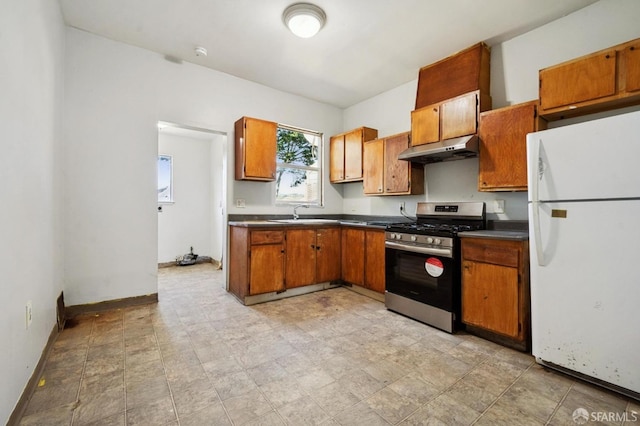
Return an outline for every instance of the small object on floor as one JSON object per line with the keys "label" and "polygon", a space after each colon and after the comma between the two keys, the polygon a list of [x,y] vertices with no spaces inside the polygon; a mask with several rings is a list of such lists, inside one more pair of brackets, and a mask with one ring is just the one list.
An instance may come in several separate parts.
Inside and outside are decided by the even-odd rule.
{"label": "small object on floor", "polygon": [[177,262],[179,266],[184,266],[191,265],[195,264],[197,259],[198,255],[193,253],[193,247],[190,247],[190,253],[183,255]]}

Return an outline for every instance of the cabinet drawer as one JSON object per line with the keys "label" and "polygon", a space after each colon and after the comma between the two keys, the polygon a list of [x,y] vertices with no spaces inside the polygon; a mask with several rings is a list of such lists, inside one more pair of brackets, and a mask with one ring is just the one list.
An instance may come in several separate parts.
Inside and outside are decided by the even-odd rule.
{"label": "cabinet drawer", "polygon": [[262,244],[279,243],[283,242],[284,238],[284,231],[280,230],[266,230],[262,231],[251,231],[251,244]]}
{"label": "cabinet drawer", "polygon": [[518,250],[510,245],[481,243],[478,243],[465,240],[462,245],[462,256],[464,260],[468,260],[493,264],[517,268],[519,259],[519,250]]}

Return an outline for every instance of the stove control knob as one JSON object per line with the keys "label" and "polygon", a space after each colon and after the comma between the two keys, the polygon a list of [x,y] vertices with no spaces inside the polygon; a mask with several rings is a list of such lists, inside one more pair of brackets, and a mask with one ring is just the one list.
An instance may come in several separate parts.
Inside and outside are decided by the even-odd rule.
{"label": "stove control knob", "polygon": [[412,235],[410,239],[414,242],[417,241],[417,236],[413,235]]}
{"label": "stove control knob", "polygon": [[442,240],[437,238],[434,240],[434,244],[439,245],[440,245],[442,241],[440,241]]}
{"label": "stove control knob", "polygon": [[396,238],[400,240],[401,240],[403,236],[401,235],[403,234],[396,234]]}
{"label": "stove control knob", "polygon": [[427,239],[427,243],[431,244],[434,241],[433,238],[429,237]]}

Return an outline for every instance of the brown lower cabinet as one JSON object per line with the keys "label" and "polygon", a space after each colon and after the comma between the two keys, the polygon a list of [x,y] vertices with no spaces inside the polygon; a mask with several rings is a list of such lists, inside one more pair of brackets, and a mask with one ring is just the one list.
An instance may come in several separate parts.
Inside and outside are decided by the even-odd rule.
{"label": "brown lower cabinet", "polygon": [[342,229],[342,280],[350,284],[360,286],[379,293],[384,293],[385,289],[385,248],[384,244],[385,234],[383,230],[366,229],[354,227],[351,228],[347,227]]}
{"label": "brown lower cabinet", "polygon": [[291,229],[286,231],[286,241],[285,276],[286,288],[294,288],[324,282],[339,280],[341,276],[340,260],[341,247],[340,228],[299,229]]}
{"label": "brown lower cabinet", "polygon": [[230,240],[229,261],[231,266],[229,273],[229,290],[243,301],[245,296],[281,291],[285,289],[284,284],[285,250],[284,229],[255,229],[230,226]]}
{"label": "brown lower cabinet", "polygon": [[462,260],[462,322],[466,324],[469,331],[478,331],[482,336],[521,350],[530,350],[530,304],[528,258],[528,241],[520,241],[464,237],[461,242]]}
{"label": "brown lower cabinet", "polygon": [[314,228],[299,228],[271,227],[264,229],[239,226],[230,226],[229,275],[229,290],[243,301],[246,296],[252,296],[265,293],[280,292],[293,288],[325,282],[339,280],[341,276],[340,260],[341,244],[341,231],[340,227]]}

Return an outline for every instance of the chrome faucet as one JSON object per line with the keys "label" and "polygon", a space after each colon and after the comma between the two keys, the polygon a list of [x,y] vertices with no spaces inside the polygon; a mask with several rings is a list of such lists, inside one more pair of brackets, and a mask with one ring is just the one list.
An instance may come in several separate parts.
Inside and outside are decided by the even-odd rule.
{"label": "chrome faucet", "polygon": [[293,213],[293,218],[294,220],[298,220],[299,218],[299,216],[297,212],[297,209],[301,207],[308,208],[309,208],[309,205],[305,204],[297,204],[299,205],[294,206]]}

